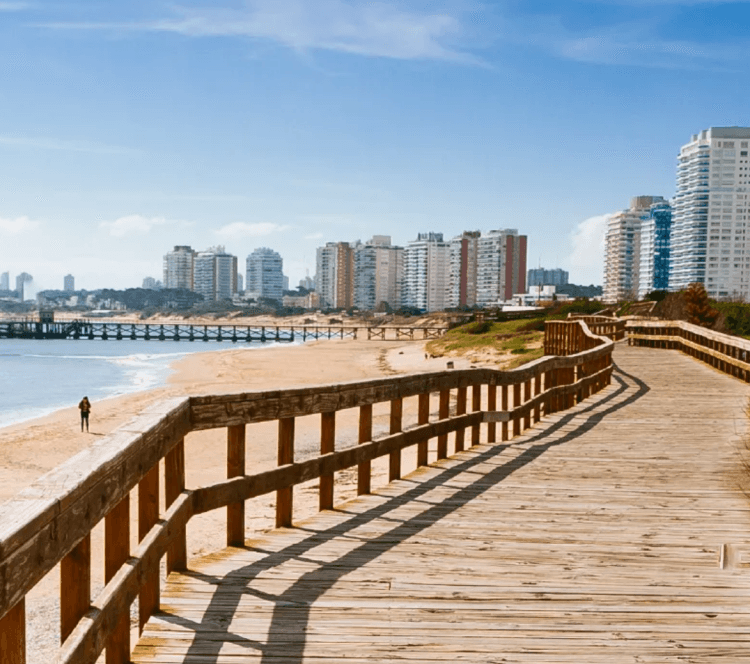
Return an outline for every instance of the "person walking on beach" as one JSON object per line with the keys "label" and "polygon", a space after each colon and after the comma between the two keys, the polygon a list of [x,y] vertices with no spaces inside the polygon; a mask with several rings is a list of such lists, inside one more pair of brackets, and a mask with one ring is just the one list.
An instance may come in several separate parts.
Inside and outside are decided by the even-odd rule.
{"label": "person walking on beach", "polygon": [[87,433],[89,430],[89,415],[91,408],[91,404],[86,395],[80,402],[78,406],[80,410],[81,414],[81,431],[85,430],[84,429],[84,421],[85,423]]}

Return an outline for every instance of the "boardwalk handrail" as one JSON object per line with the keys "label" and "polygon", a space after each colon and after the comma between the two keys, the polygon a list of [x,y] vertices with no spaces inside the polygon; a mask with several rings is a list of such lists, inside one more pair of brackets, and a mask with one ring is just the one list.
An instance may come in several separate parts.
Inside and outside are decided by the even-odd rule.
{"label": "boardwalk handrail", "polygon": [[724,372],[750,383],[750,340],[717,332],[683,321],[647,320],[629,320],[627,324],[629,344],[635,346],[645,346],[680,350]]}
{"label": "boardwalk handrail", "polygon": [[601,315],[568,314],[568,320],[579,320],[585,322],[592,333],[599,336],[606,336],[614,341],[618,341],[625,338],[626,322],[624,319]]}
{"label": "boardwalk handrail", "polygon": [[[389,482],[401,477],[401,450],[417,445],[417,466],[428,465],[428,440],[437,437],[437,460],[448,457],[448,433],[455,433],[455,452],[463,451],[466,429],[470,429],[470,445],[480,444],[480,425],[486,423],[486,442],[496,442],[498,423],[502,442],[516,436],[546,415],[565,410],[611,383],[613,341],[593,335],[581,321],[553,321],[546,332],[565,353],[561,356],[546,356],[512,371],[481,369],[439,372],[320,386],[228,395],[175,398],[158,403],[32,484],[0,508],[0,654],[4,664],[25,663],[25,595],[51,570],[60,563],[61,646],[57,662],[74,664],[94,663],[105,647],[108,662],[128,663],[130,653],[129,608],[139,597],[140,629],[159,606],[159,565],[166,554],[168,572],[187,567],[186,525],[195,514],[227,507],[227,545],[244,544],[245,500],[276,491],[276,526],[292,526],[293,486],[318,477],[320,510],[333,508],[334,472],[358,466],[358,495],[370,493],[371,460],[389,456]],[[227,480],[202,488],[186,489],[184,438],[189,432],[227,427]],[[245,425],[278,420],[278,468],[251,475],[245,474]],[[294,423],[297,416],[321,414],[321,455],[305,461],[294,463]],[[91,529],[105,519],[105,588],[91,603]],[[335,412],[359,407],[359,445],[335,452]],[[372,438],[373,404],[390,402],[390,435]],[[130,492],[138,486],[138,547],[130,552]],[[403,398],[418,396],[417,423],[405,429],[403,421]],[[430,395],[439,394],[438,420],[430,421]],[[164,459],[163,510],[160,514],[160,461]],[[450,413],[451,392],[455,390],[455,415]],[[469,413],[468,387],[472,388]]]}

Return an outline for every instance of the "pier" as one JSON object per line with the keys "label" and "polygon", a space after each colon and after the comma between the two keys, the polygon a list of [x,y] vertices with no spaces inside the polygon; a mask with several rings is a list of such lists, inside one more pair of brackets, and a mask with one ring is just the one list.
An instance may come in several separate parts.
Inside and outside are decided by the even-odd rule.
{"label": "pier", "polygon": [[129,340],[164,341],[190,341],[247,343],[252,342],[288,342],[327,339],[361,338],[387,340],[414,340],[439,338],[446,331],[446,327],[432,326],[356,326],[336,324],[324,325],[239,325],[228,323],[209,324],[144,322],[140,323],[111,321],[94,319],[80,319],[65,321],[24,320],[0,320],[0,338],[17,339]]}

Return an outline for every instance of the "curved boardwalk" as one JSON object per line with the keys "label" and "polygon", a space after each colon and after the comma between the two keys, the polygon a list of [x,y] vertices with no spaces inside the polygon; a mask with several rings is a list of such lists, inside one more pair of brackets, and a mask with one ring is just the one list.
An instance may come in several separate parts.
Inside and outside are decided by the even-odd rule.
{"label": "curved boardwalk", "polygon": [[747,386],[674,351],[618,347],[615,358],[620,368],[610,388],[565,413],[554,416],[507,444],[483,445],[421,471],[378,492],[283,531],[249,542],[247,549],[228,549],[194,563],[187,574],[172,576],[163,596],[162,611],[151,618],[133,657],[134,662],[321,664],[405,661],[416,664],[442,662],[750,662],[750,500],[736,487],[746,423]]}

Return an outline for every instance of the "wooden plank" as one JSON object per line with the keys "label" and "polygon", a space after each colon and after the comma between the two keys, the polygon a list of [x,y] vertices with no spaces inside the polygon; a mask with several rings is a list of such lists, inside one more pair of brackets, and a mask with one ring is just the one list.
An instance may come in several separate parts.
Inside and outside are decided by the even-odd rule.
{"label": "wooden plank", "polygon": [[[180,441],[165,457],[165,503],[168,508],[174,503],[185,489],[185,468],[184,441]],[[173,571],[187,569],[187,549],[186,532],[184,528],[176,535],[167,552],[167,575]]]}
{"label": "wooden plank", "polygon": [[60,577],[60,622],[61,642],[65,642],[78,623],[88,610],[90,606],[91,580],[91,551],[90,536],[85,536],[61,562]]}
{"label": "wooden plank", "polygon": [[[320,451],[321,455],[329,454],[335,452],[335,423],[336,411],[328,413],[321,414],[321,432]],[[320,476],[319,501],[319,507],[320,511],[333,509],[334,501],[334,473],[329,473]]]}
{"label": "wooden plank", "polygon": [[25,600],[20,600],[0,621],[0,660],[5,664],[26,664],[26,623]]}
{"label": "wooden plank", "polygon": [[[395,399],[390,402],[390,411],[389,434],[395,434],[401,432],[402,428],[403,406],[403,399]],[[389,483],[401,478],[401,449],[396,449],[389,454]]]}
{"label": "wooden plank", "polygon": [[[441,390],[439,396],[439,420],[446,420],[449,416],[450,394],[450,390]],[[437,459],[440,460],[446,458],[448,453],[448,438],[446,433],[445,435],[438,436],[437,445]]]}
{"label": "wooden plank", "polygon": [[[139,542],[143,541],[150,531],[157,523],[159,516],[159,466],[155,465],[139,484],[138,499],[139,512],[138,516]],[[160,585],[158,568],[145,576],[143,585],[139,594],[139,632],[142,632],[144,626],[150,617],[159,608],[160,596]]]}
{"label": "wooden plank", "polygon": [[[457,389],[456,398],[456,415],[462,415],[466,413],[467,401],[467,390],[466,386],[462,386]],[[465,447],[464,440],[465,433],[464,430],[457,430],[455,434],[455,446],[454,448],[456,453],[463,451]]]}
{"label": "wooden plank", "polygon": [[[481,411],[481,405],[482,385],[473,385],[472,390],[472,411],[477,412]],[[480,427],[478,424],[471,427],[471,446],[477,446],[480,442]]]}
{"label": "wooden plank", "polygon": [[[243,423],[227,427],[227,478],[244,476],[246,471],[246,427]],[[227,519],[226,540],[227,546],[243,546],[245,539],[245,501],[240,501],[227,505]]]}
{"label": "wooden plank", "polygon": [[[130,499],[127,495],[105,518],[105,584],[113,579],[127,560],[129,556],[130,524]],[[106,644],[106,664],[127,664],[130,660],[130,624],[129,605],[126,605],[116,621],[116,625],[107,639]]]}
{"label": "wooden plank", "polygon": [[[362,445],[372,441],[372,404],[360,406],[359,413],[358,438],[358,444]],[[371,488],[371,463],[370,459],[366,459],[359,462],[358,469],[357,494],[362,495],[370,494]]]}
{"label": "wooden plank", "polygon": [[[419,395],[418,400],[418,425],[423,425],[429,422],[430,393],[424,393]],[[428,446],[429,440],[426,439],[418,443],[417,448],[417,467],[427,466],[428,462]]]}
{"label": "wooden plank", "polygon": [[[284,466],[294,463],[294,438],[295,422],[294,418],[284,418],[279,420],[278,429],[278,466]],[[289,486],[285,488],[277,489],[276,508],[276,528],[292,526],[293,510],[293,487]]]}

